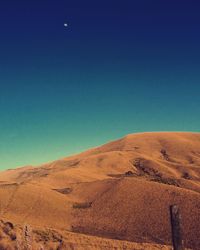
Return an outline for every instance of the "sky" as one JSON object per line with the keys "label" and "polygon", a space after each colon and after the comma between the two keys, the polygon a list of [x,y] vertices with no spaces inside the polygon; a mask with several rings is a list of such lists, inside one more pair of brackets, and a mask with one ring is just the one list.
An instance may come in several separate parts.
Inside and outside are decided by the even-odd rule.
{"label": "sky", "polygon": [[200,1],[187,0],[139,1],[102,1],[32,0],[3,0],[0,4],[0,170],[27,165],[36,165],[83,151],[87,149],[119,138],[127,134],[148,131],[191,131],[198,132],[200,127],[200,17]]}

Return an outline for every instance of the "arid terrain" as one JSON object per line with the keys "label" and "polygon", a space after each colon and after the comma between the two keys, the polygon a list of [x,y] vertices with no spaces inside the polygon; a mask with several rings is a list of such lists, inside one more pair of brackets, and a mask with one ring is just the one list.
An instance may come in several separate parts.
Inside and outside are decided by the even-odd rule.
{"label": "arid terrain", "polygon": [[181,224],[185,248],[200,250],[200,133],[189,133],[163,132],[161,133],[152,133],[130,134],[123,138],[77,155],[59,160],[36,167],[29,166],[0,172],[0,249],[32,249],[36,250],[43,249],[120,249],[172,249],[169,206],[175,204],[179,206],[181,217]]}

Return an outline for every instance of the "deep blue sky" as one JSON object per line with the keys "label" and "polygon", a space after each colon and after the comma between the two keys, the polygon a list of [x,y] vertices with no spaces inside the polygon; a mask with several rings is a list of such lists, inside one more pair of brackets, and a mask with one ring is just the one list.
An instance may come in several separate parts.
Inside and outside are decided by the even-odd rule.
{"label": "deep blue sky", "polygon": [[[10,168],[30,164],[37,164],[75,153],[120,137],[128,133],[147,131],[199,131],[200,125],[200,7],[199,1],[171,1],[167,0],[151,1],[112,1],[93,3],[82,1],[44,0],[11,0],[5,0],[0,2],[0,169]],[[64,23],[68,23],[68,28],[64,27]]]}

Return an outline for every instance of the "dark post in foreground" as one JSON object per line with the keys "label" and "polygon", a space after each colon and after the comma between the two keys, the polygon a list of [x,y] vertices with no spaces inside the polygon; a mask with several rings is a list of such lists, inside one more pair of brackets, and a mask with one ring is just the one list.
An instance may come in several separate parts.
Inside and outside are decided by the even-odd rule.
{"label": "dark post in foreground", "polygon": [[170,207],[171,226],[172,234],[173,249],[176,250],[184,250],[182,236],[180,221],[181,218],[179,213],[179,209],[177,205],[173,205],[171,206]]}

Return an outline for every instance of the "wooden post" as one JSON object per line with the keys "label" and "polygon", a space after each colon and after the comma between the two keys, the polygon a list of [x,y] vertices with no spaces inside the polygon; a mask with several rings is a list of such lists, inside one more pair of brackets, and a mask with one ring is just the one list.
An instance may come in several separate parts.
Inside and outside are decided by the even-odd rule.
{"label": "wooden post", "polygon": [[172,234],[172,238],[173,248],[175,250],[184,250],[182,236],[181,227],[180,223],[181,217],[179,211],[179,207],[177,205],[173,205],[171,206],[170,207],[171,225]]}

